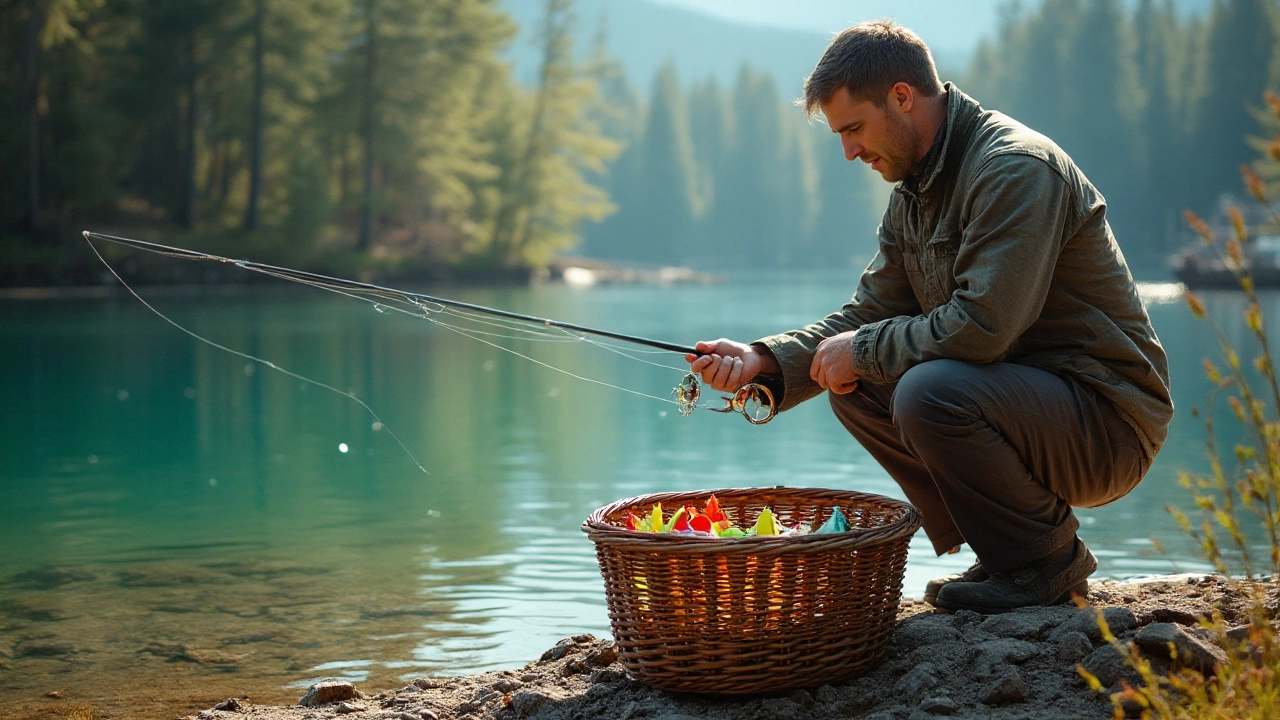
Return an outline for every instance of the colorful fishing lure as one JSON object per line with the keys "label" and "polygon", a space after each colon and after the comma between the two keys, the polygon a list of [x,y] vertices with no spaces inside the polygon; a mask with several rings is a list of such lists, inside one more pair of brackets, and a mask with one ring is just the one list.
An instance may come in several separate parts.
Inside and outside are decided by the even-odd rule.
{"label": "colorful fishing lure", "polygon": [[839,533],[850,530],[848,519],[839,508],[835,508],[830,516],[815,531],[810,523],[800,522],[793,526],[784,525],[768,507],[763,508],[750,528],[744,530],[736,525],[721,509],[717,500],[713,494],[701,511],[691,506],[679,506],[668,516],[664,514],[661,503],[657,503],[644,515],[628,514],[624,524],[627,529],[642,532],[703,536],[723,538],[765,537]]}

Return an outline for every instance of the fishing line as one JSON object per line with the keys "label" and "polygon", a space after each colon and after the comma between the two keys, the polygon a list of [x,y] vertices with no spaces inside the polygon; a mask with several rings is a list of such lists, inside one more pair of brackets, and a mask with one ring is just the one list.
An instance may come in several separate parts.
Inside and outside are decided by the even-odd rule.
{"label": "fishing line", "polygon": [[[430,474],[411,451],[369,405],[352,393],[300,375],[264,359],[253,356],[209,340],[189,330],[159,311],[138,294],[113,268],[90,241],[89,245],[98,258],[125,288],[132,295],[142,304],[165,321],[184,333],[208,345],[259,364],[301,381],[326,389],[348,398],[363,407],[380,427],[388,433],[423,473]],[[88,240],[89,233],[84,233]]]}
{"label": "fishing line", "polygon": [[[157,309],[138,294],[109,263],[93,242],[94,238],[171,258],[224,263],[279,279],[309,286],[368,303],[380,314],[395,312],[419,319],[575,379],[676,406],[681,415],[691,414],[698,406],[699,390],[696,376],[684,369],[648,360],[636,355],[675,352],[699,354],[694,348],[542,318],[333,277],[137,240],[86,231],[82,234],[97,257],[122,286],[146,308],[183,333],[212,347],[280,372],[289,377],[336,393],[357,403],[373,418],[376,428],[385,429],[422,472],[430,474],[403,442],[368,404],[352,393],[298,374],[269,361],[220,344],[191,331]],[[672,393],[676,398],[658,396],[578,374],[553,365],[500,344],[493,340],[570,343],[581,342],[647,365],[684,373],[682,381]],[[709,410],[741,412],[751,423],[767,422],[773,413],[771,396],[768,416],[761,421],[744,410],[740,390],[724,409],[704,408]],[[443,316],[493,329],[489,330],[460,326],[435,316]],[[648,350],[622,346],[590,335],[653,348]]]}

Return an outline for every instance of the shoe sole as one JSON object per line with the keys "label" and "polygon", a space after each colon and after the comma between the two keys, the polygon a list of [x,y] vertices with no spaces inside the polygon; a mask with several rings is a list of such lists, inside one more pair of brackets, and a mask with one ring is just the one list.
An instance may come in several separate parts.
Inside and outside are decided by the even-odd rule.
{"label": "shoe sole", "polygon": [[1020,607],[1044,607],[1060,605],[1072,601],[1075,596],[1087,597],[1089,585],[1088,580],[1084,580],[1066,591],[1051,602],[1038,605],[991,607],[971,605],[961,605],[944,601],[938,602],[936,596],[932,604],[936,607],[952,611],[968,610],[988,615],[1001,614],[1012,611]]}

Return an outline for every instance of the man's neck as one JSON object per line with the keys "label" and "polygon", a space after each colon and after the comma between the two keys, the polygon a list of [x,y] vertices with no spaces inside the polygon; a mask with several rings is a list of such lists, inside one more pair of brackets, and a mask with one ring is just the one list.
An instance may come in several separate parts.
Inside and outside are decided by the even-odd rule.
{"label": "man's neck", "polygon": [[943,92],[936,96],[920,98],[923,112],[919,121],[919,145],[916,156],[916,162],[922,160],[929,151],[938,133],[946,118],[947,110],[947,93]]}

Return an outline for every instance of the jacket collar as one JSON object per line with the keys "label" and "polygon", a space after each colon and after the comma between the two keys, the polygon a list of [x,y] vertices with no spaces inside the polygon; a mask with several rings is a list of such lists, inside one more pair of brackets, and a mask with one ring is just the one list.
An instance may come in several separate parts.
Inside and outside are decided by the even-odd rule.
{"label": "jacket collar", "polygon": [[945,169],[958,165],[964,147],[973,129],[975,119],[981,111],[981,106],[974,100],[962,92],[950,81],[943,85],[947,98],[947,113],[943,124],[928,153],[913,169],[909,177],[898,183],[897,189],[913,196],[923,195],[933,187]]}

